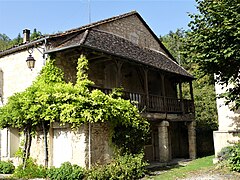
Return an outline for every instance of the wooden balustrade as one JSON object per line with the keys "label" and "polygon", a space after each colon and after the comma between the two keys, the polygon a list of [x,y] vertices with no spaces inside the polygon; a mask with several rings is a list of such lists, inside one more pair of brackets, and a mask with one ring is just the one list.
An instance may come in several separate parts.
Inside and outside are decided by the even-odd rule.
{"label": "wooden balustrade", "polygon": [[[131,92],[123,91],[123,93],[122,97],[127,100],[129,100],[136,105],[137,109],[138,107],[141,112],[143,110],[149,112],[171,113],[186,113],[186,114],[195,112],[194,111],[194,102],[191,100],[183,99],[183,100],[171,97],[166,97],[154,95],[149,95],[147,98],[147,95],[142,93]],[[96,89],[100,90],[106,94],[110,94],[112,91],[112,89],[96,87],[89,87],[90,90]],[[182,109],[182,105],[184,106]]]}

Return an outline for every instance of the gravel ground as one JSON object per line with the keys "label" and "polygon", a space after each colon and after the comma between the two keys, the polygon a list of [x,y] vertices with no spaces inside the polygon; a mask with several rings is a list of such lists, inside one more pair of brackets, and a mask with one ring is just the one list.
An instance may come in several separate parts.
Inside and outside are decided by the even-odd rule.
{"label": "gravel ground", "polygon": [[240,180],[240,174],[238,173],[233,172],[227,173],[221,172],[221,170],[217,170],[215,173],[215,171],[211,172],[213,171],[208,172],[210,171],[204,172],[199,172],[195,174],[190,174],[189,177],[181,179],[182,180]]}
{"label": "gravel ground", "polygon": [[[189,174],[187,178],[177,179],[178,180],[240,180],[240,174],[234,173],[228,173],[230,174],[215,172],[197,172],[195,173]],[[160,172],[155,172],[153,176],[147,177],[145,177],[141,180],[151,180],[149,179],[153,180],[154,179],[154,175],[157,175],[162,173]]]}

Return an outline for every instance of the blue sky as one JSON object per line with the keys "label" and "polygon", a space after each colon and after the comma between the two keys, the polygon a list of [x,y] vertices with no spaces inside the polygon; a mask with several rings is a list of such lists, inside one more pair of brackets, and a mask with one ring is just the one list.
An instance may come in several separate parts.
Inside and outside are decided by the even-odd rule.
{"label": "blue sky", "polygon": [[177,28],[187,29],[190,19],[187,14],[188,12],[193,13],[197,13],[195,0],[69,0],[4,0],[0,0],[0,33],[6,33],[11,39],[16,37],[25,28],[32,30],[35,28],[43,33],[53,33],[79,27],[89,23],[89,1],[90,1],[91,13],[91,22],[93,22],[135,10],[140,13],[140,14],[157,36],[166,34],[170,31],[176,31]]}

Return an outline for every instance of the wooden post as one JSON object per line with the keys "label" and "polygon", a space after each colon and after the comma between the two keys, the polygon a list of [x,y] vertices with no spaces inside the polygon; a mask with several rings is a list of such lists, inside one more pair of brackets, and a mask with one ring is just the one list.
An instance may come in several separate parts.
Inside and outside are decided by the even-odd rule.
{"label": "wooden post", "polygon": [[194,100],[193,90],[192,81],[189,82],[190,87],[190,91],[191,99],[193,102]]}
{"label": "wooden post", "polygon": [[181,105],[181,109],[183,114],[185,114],[183,101],[182,92],[182,83],[180,79],[179,86],[179,92]]}
{"label": "wooden post", "polygon": [[167,106],[166,99],[165,84],[165,75],[163,74],[161,74],[161,79],[162,85],[161,89],[162,88],[163,99],[163,103],[164,107],[163,108],[165,113],[167,113]]}
{"label": "wooden post", "polygon": [[149,98],[148,83],[148,69],[145,69],[144,67],[144,89],[146,97],[146,105],[148,107],[146,107],[148,111],[149,107]]}
{"label": "wooden post", "polygon": [[117,69],[116,80],[116,87],[121,87],[122,85],[121,70],[123,63],[122,61],[115,60],[116,65]]}
{"label": "wooden post", "polygon": [[194,99],[193,90],[192,81],[189,82],[190,87],[190,91],[191,99],[192,103],[191,101],[190,112],[193,113],[195,112]]}

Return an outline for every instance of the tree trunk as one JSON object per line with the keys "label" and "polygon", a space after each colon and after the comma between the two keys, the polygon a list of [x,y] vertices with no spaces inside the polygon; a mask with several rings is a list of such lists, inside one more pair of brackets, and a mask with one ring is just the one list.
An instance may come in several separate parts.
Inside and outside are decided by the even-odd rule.
{"label": "tree trunk", "polygon": [[44,137],[44,141],[45,153],[45,167],[48,167],[48,148],[47,137],[47,133],[46,128],[44,122],[45,121],[42,121],[42,125]]}
{"label": "tree trunk", "polygon": [[31,127],[26,127],[25,132],[25,143],[24,147],[23,160],[23,169],[25,169],[27,164],[27,161],[30,155],[30,150],[32,138],[31,133]]}

